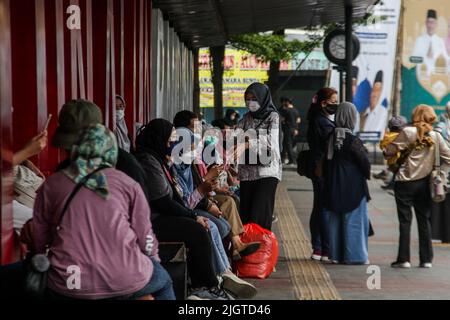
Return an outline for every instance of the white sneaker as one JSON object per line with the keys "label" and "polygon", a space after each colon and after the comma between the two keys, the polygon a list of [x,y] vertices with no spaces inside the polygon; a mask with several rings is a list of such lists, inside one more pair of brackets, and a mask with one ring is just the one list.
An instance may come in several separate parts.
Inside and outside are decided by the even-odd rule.
{"label": "white sneaker", "polygon": [[230,293],[237,298],[242,299],[250,299],[254,297],[257,293],[257,289],[253,285],[238,277],[232,273],[226,273],[222,275],[223,282],[221,287]]}
{"label": "white sneaker", "polygon": [[316,250],[314,250],[312,254],[311,259],[317,261],[321,261],[322,257],[322,253],[321,255],[320,251]]}
{"label": "white sneaker", "polygon": [[421,263],[420,266],[420,268],[432,268],[432,263]]}
{"label": "white sneaker", "polygon": [[331,263],[331,259],[330,261],[329,257],[325,256],[322,256],[320,261],[324,263]]}

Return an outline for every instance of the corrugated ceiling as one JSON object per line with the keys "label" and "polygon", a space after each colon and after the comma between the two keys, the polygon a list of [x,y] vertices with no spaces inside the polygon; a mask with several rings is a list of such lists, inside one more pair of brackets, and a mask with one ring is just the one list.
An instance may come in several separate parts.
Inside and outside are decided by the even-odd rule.
{"label": "corrugated ceiling", "polygon": [[359,19],[365,16],[368,8],[379,0],[153,0],[154,7],[161,9],[180,36],[181,40],[185,42],[191,47],[201,47],[221,45],[225,44],[229,35],[270,31],[288,28],[294,28],[338,22],[343,23],[345,19],[345,3],[352,3],[354,10],[354,19]]}

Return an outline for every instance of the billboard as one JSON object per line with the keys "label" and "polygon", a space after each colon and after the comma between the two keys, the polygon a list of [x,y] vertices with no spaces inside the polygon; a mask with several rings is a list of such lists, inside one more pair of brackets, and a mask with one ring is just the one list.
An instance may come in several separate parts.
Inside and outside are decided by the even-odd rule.
{"label": "billboard", "polygon": [[[392,103],[396,51],[397,45],[398,28],[401,0],[384,0],[383,2],[374,7],[374,13],[369,24],[356,27],[355,32],[359,39],[361,44],[360,54],[354,62],[353,70],[352,74],[354,101],[359,113],[358,121],[355,132],[380,132],[382,136],[386,128],[389,115],[391,111]],[[333,71],[331,79],[331,86],[339,89],[339,75],[337,71]]]}
{"label": "billboard", "polygon": [[[239,108],[245,107],[244,100],[244,94],[247,87],[254,82],[258,82],[265,83],[268,79],[268,72],[270,64],[261,60],[247,52],[228,47],[227,46],[224,61],[224,70],[223,91],[224,107]],[[214,93],[210,69],[210,57],[208,49],[201,49],[199,53],[200,100],[200,106],[203,108],[212,108],[214,104]],[[296,70],[298,68],[301,70],[326,70],[330,67],[328,61],[322,51],[313,51],[304,62],[303,60],[307,57],[304,53],[299,53],[291,61],[282,61],[280,65],[280,71]]]}
{"label": "billboard", "polygon": [[450,58],[450,1],[434,0],[405,0],[403,39],[402,66],[401,114],[410,118],[413,108],[420,104],[427,104],[434,107],[438,114],[445,110],[445,106],[450,100]]}
{"label": "billboard", "polygon": [[[225,70],[223,80],[223,99],[224,107],[229,107],[236,108],[245,107],[244,98],[245,89],[254,82],[266,82],[268,79],[269,64],[258,59],[254,56],[242,51],[231,48],[227,48],[225,53],[224,66]],[[200,100],[200,105],[202,108],[214,106],[214,92],[211,78],[211,74],[209,49],[201,49],[199,53]]]}

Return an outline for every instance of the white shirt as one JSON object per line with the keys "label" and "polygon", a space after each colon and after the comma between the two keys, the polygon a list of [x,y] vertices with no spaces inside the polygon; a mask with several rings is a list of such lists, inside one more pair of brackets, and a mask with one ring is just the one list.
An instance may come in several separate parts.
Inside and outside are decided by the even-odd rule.
{"label": "white shirt", "polygon": [[[412,56],[417,57],[422,57],[424,62],[427,66],[428,73],[433,72],[435,67],[435,62],[438,57],[442,55],[446,59],[447,63],[449,59],[444,41],[444,40],[435,34],[431,36],[427,34],[418,37],[415,45]],[[431,59],[429,56],[430,46],[432,52]]]}
{"label": "white shirt", "polygon": [[367,117],[364,126],[364,132],[380,132],[382,137],[386,129],[388,114],[388,110],[379,103],[372,112],[369,107],[364,113]]}

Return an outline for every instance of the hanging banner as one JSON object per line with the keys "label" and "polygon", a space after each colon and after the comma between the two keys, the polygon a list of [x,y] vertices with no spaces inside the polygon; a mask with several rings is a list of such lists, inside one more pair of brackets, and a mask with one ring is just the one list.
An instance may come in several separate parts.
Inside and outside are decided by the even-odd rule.
{"label": "hanging banner", "polygon": [[[268,79],[269,64],[258,59],[254,56],[242,51],[227,47],[224,62],[223,93],[223,99],[224,107],[235,107],[233,108],[245,107],[244,102],[244,93],[248,86],[255,82],[265,83]],[[199,53],[200,100],[200,105],[203,109],[208,107],[213,108],[214,104],[214,92],[211,78],[209,49],[201,49]]]}
{"label": "hanging banner", "polygon": [[[359,113],[357,124],[355,132],[380,132],[380,136],[382,137],[387,125],[389,115],[392,104],[396,50],[397,46],[398,26],[401,4],[401,0],[383,0],[383,2],[373,8],[374,13],[369,22],[366,26],[358,26],[355,31],[360,41],[361,45],[360,55],[354,62],[352,75],[353,87],[354,101]],[[331,86],[339,89],[339,73],[333,70],[331,80]]]}
{"label": "hanging banner", "polygon": [[410,119],[413,108],[420,104],[427,104],[434,107],[438,114],[445,110],[445,106],[450,100],[450,2],[439,0],[405,0],[402,69],[401,113]]}

